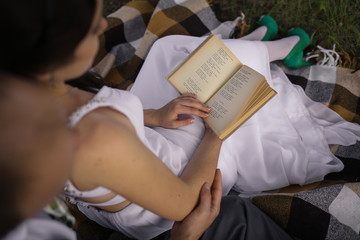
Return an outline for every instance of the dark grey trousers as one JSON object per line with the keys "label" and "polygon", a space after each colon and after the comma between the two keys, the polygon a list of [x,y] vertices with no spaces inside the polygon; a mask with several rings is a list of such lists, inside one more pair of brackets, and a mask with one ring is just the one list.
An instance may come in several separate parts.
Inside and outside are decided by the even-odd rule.
{"label": "dark grey trousers", "polygon": [[[231,240],[236,239],[245,240],[276,240],[291,239],[289,235],[281,228],[269,217],[247,199],[238,197],[237,195],[230,195],[222,198],[220,214],[218,216],[212,224],[203,235],[200,239],[203,240]],[[91,234],[86,237],[82,237],[78,236],[78,240],[130,240],[126,236],[119,232],[112,231],[106,232],[98,230],[99,231],[91,231]],[[170,231],[168,231],[154,238],[153,240],[168,240],[170,237]]]}
{"label": "dark grey trousers", "polygon": [[[289,235],[270,218],[248,200],[234,195],[222,197],[220,214],[213,223],[202,236],[200,240],[223,240],[243,239],[254,240],[259,240],[264,239],[268,240],[275,239],[273,240],[291,239]],[[153,239],[158,240],[169,239],[170,235],[170,231],[168,231]]]}

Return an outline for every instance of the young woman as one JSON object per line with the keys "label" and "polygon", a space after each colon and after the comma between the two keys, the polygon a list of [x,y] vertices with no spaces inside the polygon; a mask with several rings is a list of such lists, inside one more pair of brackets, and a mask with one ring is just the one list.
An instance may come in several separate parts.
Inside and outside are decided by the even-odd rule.
{"label": "young woman", "polygon": [[[37,8],[41,13],[34,11],[32,18],[42,23],[33,36],[18,52],[16,56],[8,61],[2,57],[1,62],[7,70],[31,76],[45,85],[69,115],[70,126],[79,134],[80,138],[69,180],[65,187],[65,194],[91,219],[106,227],[119,230],[131,237],[143,239],[151,238],[171,228],[174,220],[182,220],[196,205],[201,187],[206,182],[212,183],[217,166],[221,168],[225,195],[233,186],[242,191],[261,191],[285,186],[291,183],[303,184],[321,179],[327,172],[338,171],[342,168],[341,162],[332,155],[327,146],[327,133],[357,133],[346,139],[346,145],[353,143],[359,136],[359,127],[347,123],[330,111],[306,98],[303,92],[290,84],[280,69],[270,70],[269,61],[295,59],[307,44],[306,37],[298,30],[290,32],[288,37],[279,41],[266,43],[241,40],[226,40],[225,42],[240,60],[264,75],[278,95],[240,129],[223,143],[210,130],[206,129],[201,118],[206,118],[210,110],[198,101],[194,95],[179,96],[163,78],[204,39],[191,37],[177,36],[165,38],[155,43],[132,89],[128,92],[104,87],[96,95],[66,86],[63,82],[81,75],[90,66],[98,47],[98,35],[107,26],[101,15],[101,1],[97,0],[94,13],[76,5],[82,1],[73,1],[74,6],[68,6],[58,0],[38,1],[45,5]],[[79,9],[81,17],[89,21],[88,27],[69,26],[83,23],[66,17],[65,10]],[[84,36],[71,48],[67,47],[67,57],[57,58],[56,54],[66,56],[61,45],[72,40],[80,31]],[[334,122],[325,121],[318,110],[324,111]],[[18,59],[25,67],[18,70]],[[81,4],[91,7],[90,1],[85,1]],[[345,143],[342,139],[332,139],[338,143]],[[11,36],[12,26],[5,36]],[[61,20],[67,22],[64,27]]]}
{"label": "young woman", "polygon": [[[1,236],[22,221],[36,214],[59,190],[59,186],[63,186],[73,162],[75,147],[81,145],[80,134],[66,127],[64,117],[90,96],[86,93],[73,96],[69,99],[55,96],[61,95],[66,91],[65,80],[76,77],[84,73],[90,66],[97,51],[98,41],[98,35],[106,28],[106,23],[101,14],[101,1],[91,0],[64,1],[50,0],[31,2],[26,1],[11,3],[1,2],[0,7],[6,10],[0,19],[9,21],[13,24],[2,24],[5,37],[1,39],[1,69],[17,74],[17,76],[5,73],[0,73],[1,84],[1,108],[2,112],[1,125],[2,132],[1,139],[1,189],[4,196],[1,200],[2,214],[0,232]],[[214,171],[210,174],[215,177],[215,186],[210,194],[209,184],[202,186],[201,197],[201,204],[186,218],[190,221],[200,223],[195,227],[188,224],[177,223],[173,237],[179,237],[190,236],[195,239],[208,227],[219,212],[221,193],[219,174]],[[58,110],[61,103],[61,111]]]}
{"label": "young woman", "polygon": [[[56,104],[61,104],[67,115],[93,96],[88,93],[76,93],[62,96],[67,90],[64,81],[81,75],[89,68],[97,51],[98,45],[98,35],[106,28],[106,23],[102,15],[101,1],[89,0],[66,1],[49,0],[45,1],[14,3],[1,2],[1,8],[8,10],[2,15],[2,19],[10,20],[12,24],[2,25],[5,37],[1,41],[1,69],[27,77],[27,81],[34,79],[38,88],[47,88],[48,93],[52,94]],[[26,168],[31,176],[39,176],[34,179],[34,188],[24,187],[24,198],[29,200],[28,204],[24,204],[23,208],[19,209],[21,199],[15,199],[14,208],[7,208],[7,214],[3,214],[1,220],[2,225],[1,234],[24,219],[31,216],[41,208],[58,189],[53,183],[62,184],[60,178],[49,179],[50,190],[38,184],[44,180],[43,176],[68,176],[68,172],[52,161],[48,161],[44,166],[51,164],[51,169],[39,175],[44,169],[39,167],[35,174],[33,169]],[[197,235],[209,225],[217,214],[219,205],[219,187],[214,193],[213,199],[211,200],[205,185],[205,202],[209,207],[201,206],[202,210],[197,210],[191,214],[191,221],[201,221],[201,227],[184,227],[178,224],[175,232],[178,237],[185,228],[187,234]],[[47,148],[49,141],[44,144],[44,149],[36,153],[45,152],[43,157],[38,159],[45,160],[49,154],[64,158],[64,163],[73,158],[73,154],[60,146],[67,146],[82,145],[80,140],[75,144],[70,138],[56,148]],[[200,190],[199,186],[189,187],[184,182],[182,186],[188,189],[188,196],[192,202],[186,206],[187,211],[180,213],[181,220],[191,211],[197,201]],[[45,98],[40,98],[40,90],[35,92],[25,84],[20,84],[7,88],[8,84],[2,84],[4,90],[13,90],[17,85],[29,94],[23,96],[39,95],[36,100],[41,99],[50,105],[54,103]],[[4,154],[3,169],[5,174],[0,175],[6,180],[13,179],[11,186],[15,186],[15,180],[21,182],[23,181],[9,171],[13,165],[9,166],[5,162],[7,152],[2,152]],[[206,181],[211,183],[214,178],[216,163],[204,175],[205,177],[196,179],[197,184],[203,185]],[[8,197],[2,199],[11,201],[21,195],[10,191]],[[56,142],[63,141],[63,133],[57,135],[58,131],[55,127],[53,134],[57,136]],[[28,99],[28,104],[37,105],[42,102]],[[96,139],[100,129],[95,127],[94,135],[88,132]],[[32,151],[39,150],[38,145],[28,145]],[[84,136],[81,127],[75,135]],[[21,154],[22,144],[19,149],[8,148]],[[55,167],[60,172],[55,174],[50,170]],[[47,111],[53,118],[57,117],[52,111]],[[47,130],[45,122],[39,120],[39,124],[44,124],[44,129]],[[34,140],[34,144],[40,144],[43,142]],[[35,125],[28,123],[27,127],[31,128]],[[39,106],[39,109],[50,109],[46,107]],[[1,189],[10,189],[3,185]],[[8,81],[15,81],[15,76]],[[28,194],[35,194],[29,199]],[[54,120],[54,126],[59,122]],[[129,127],[125,118],[124,123]],[[212,133],[209,131],[209,140]],[[59,160],[53,156],[54,161]],[[21,122],[26,118],[21,117]],[[9,79],[6,75],[3,79]],[[14,167],[18,163],[14,161]],[[35,105],[34,111],[38,110]],[[204,209],[210,211],[205,213]],[[27,110],[32,110],[28,106]],[[70,133],[68,129],[65,133]],[[24,179],[28,175],[24,174]],[[213,201],[211,206],[209,201]],[[29,157],[29,161],[33,159]]]}

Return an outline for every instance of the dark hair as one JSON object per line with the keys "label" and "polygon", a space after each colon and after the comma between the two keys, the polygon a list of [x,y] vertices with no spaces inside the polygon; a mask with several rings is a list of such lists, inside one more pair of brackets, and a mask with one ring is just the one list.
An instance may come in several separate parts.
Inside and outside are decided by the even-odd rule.
{"label": "dark hair", "polygon": [[0,68],[5,71],[17,74],[28,76],[37,73],[43,73],[49,71],[70,61],[77,46],[89,31],[95,11],[96,1],[92,0],[18,0],[14,1],[0,1],[0,8],[2,12],[0,15],[1,28],[0,49]]}

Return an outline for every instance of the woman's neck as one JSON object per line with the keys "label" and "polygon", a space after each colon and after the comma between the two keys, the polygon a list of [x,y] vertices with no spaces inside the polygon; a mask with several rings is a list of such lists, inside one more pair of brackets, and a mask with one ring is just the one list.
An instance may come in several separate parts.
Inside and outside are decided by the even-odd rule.
{"label": "woman's neck", "polygon": [[56,101],[58,101],[63,107],[66,111],[67,115],[69,116],[81,106],[86,104],[94,95],[93,93],[87,92],[72,86],[66,84],[62,84],[64,85],[62,90],[55,90],[53,91],[53,95]]}
{"label": "woman's neck", "polygon": [[56,101],[57,101],[62,105],[68,116],[70,116],[76,109],[85,104],[95,95],[89,92],[84,91],[73,87],[67,84],[65,84],[65,80],[59,78],[59,75],[55,78],[49,74],[45,74],[43,75],[39,75],[35,77],[45,85],[48,90],[52,95]]}

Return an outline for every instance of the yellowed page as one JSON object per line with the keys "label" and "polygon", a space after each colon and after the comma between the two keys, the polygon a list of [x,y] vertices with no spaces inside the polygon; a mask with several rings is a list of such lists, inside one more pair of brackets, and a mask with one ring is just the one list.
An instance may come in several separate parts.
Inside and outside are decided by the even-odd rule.
{"label": "yellowed page", "polygon": [[216,35],[210,35],[189,57],[169,74],[167,78],[172,85],[181,93],[192,93],[196,94],[201,102],[206,102],[242,65],[240,61],[236,57]]}
{"label": "yellowed page", "polygon": [[242,66],[236,74],[206,103],[211,109],[211,112],[209,117],[205,120],[208,124],[219,137],[222,131],[237,118],[239,114],[247,102],[249,98],[253,95],[255,90],[264,78],[261,74],[250,68],[246,66]]}
{"label": "yellowed page", "polygon": [[219,138],[223,140],[224,140],[229,136],[237,129],[243,124],[253,115],[263,106],[274,96],[276,95],[276,92],[272,89],[266,93],[262,98],[257,101],[249,111],[244,112],[242,116],[234,122],[227,127],[223,132],[219,134]]}
{"label": "yellowed page", "polygon": [[[244,108],[242,110],[242,114],[246,112],[251,111],[254,107],[254,106],[258,104],[258,102],[262,101],[263,98],[266,98],[266,96],[273,93],[274,92],[275,94],[275,91],[274,90],[270,88],[265,79],[262,82],[260,87],[255,91],[256,93],[249,99],[249,103],[245,104]],[[239,114],[239,118],[241,117]],[[235,121],[237,121],[236,119]]]}

